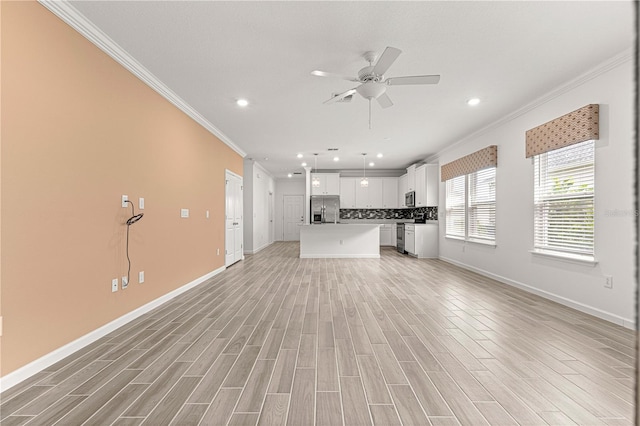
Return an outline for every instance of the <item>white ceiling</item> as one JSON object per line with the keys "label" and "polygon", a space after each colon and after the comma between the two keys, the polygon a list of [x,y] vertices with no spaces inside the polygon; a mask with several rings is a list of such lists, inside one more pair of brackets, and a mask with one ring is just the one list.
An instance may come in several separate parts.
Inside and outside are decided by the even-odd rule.
{"label": "white ceiling", "polygon": [[[511,2],[499,1],[331,2],[245,2],[139,1],[135,2],[73,1],[74,7],[237,145],[277,177],[300,169],[299,151],[313,165],[312,153],[319,152],[318,169],[361,169],[363,152],[384,154],[384,158],[376,160],[376,169],[400,169],[431,155],[512,112],[602,62],[632,47],[634,40],[633,6],[631,1]],[[347,90],[358,84],[344,80],[315,77],[309,73],[316,69],[354,76],[367,64],[361,56],[366,51],[382,52],[387,45],[404,51],[385,76],[441,74],[438,86],[391,86],[386,89],[395,106],[385,109],[372,102],[372,130],[368,128],[368,101],[356,94],[350,103],[323,104],[332,94]],[[327,148],[339,148],[340,163],[334,163]],[[479,96],[483,102],[475,107],[466,106],[466,99]],[[234,104],[237,98],[247,98],[251,104],[243,109]]]}

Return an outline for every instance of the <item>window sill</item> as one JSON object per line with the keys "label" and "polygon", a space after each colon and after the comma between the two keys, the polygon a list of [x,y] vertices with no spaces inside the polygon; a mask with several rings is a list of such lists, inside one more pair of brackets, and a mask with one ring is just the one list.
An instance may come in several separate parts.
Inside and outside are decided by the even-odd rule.
{"label": "window sill", "polygon": [[490,241],[478,240],[474,239],[469,239],[465,241],[480,245],[491,247],[495,248],[497,245],[494,240],[493,242]]}
{"label": "window sill", "polygon": [[445,235],[445,239],[462,242],[465,243],[471,243],[495,248],[498,245],[494,242],[492,242],[474,239],[466,239],[462,237],[448,236]]}
{"label": "window sill", "polygon": [[553,252],[549,251],[533,250],[528,251],[536,256],[546,257],[565,262],[583,265],[587,265],[593,267],[599,263],[595,258],[590,256],[574,255],[566,253]]}

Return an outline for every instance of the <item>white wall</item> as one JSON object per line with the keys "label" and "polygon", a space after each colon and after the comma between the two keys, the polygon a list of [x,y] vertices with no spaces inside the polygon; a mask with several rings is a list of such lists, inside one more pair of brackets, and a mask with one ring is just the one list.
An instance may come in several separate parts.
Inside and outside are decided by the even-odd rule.
{"label": "white wall", "polygon": [[257,252],[268,246],[273,241],[269,241],[269,193],[275,194],[275,180],[260,164],[252,160],[245,160],[244,165],[244,238],[244,253],[252,254]]}
{"label": "white wall", "polygon": [[[546,101],[509,121],[486,131],[438,154],[439,163],[444,164],[492,144],[498,144],[496,248],[444,238],[445,186],[440,184],[440,257],[483,273],[513,285],[524,287],[528,290],[597,316],[629,327],[633,326],[635,314],[634,253],[634,123],[633,110],[634,77],[631,55],[620,64],[620,57],[587,74],[593,79],[580,83],[575,80],[547,97]],[[525,131],[590,103],[600,104],[600,140],[596,141],[595,214],[596,218],[595,253],[598,265],[591,266],[532,255],[529,251],[533,246],[533,160],[525,158]],[[613,289],[606,289],[604,275],[612,275],[614,279]],[[619,215],[610,215],[616,209]]]}
{"label": "white wall", "polygon": [[280,241],[284,241],[284,195],[305,195],[305,178],[294,178],[288,179],[280,179],[276,180],[275,201],[275,214],[274,218],[275,226],[275,240]]}

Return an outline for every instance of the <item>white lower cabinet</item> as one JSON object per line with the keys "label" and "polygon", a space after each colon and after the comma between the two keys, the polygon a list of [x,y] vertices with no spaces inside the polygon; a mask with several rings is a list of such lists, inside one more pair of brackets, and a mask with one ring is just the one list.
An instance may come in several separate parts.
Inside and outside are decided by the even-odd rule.
{"label": "white lower cabinet", "polygon": [[381,224],[380,227],[380,246],[391,246],[395,247],[397,243],[396,228],[396,224]]}
{"label": "white lower cabinet", "polygon": [[405,249],[409,254],[419,258],[438,258],[438,222],[436,221],[424,224],[405,224]]}
{"label": "white lower cabinet", "polygon": [[416,251],[415,229],[415,225],[405,225],[405,250],[408,254],[412,255],[417,256]]}

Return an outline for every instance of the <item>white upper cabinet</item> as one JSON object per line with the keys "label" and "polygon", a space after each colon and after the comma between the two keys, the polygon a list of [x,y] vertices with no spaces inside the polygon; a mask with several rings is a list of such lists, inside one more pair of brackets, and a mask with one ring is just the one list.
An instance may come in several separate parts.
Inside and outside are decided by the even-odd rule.
{"label": "white upper cabinet", "polygon": [[404,174],[398,178],[398,205],[401,209],[406,207],[405,200],[405,195],[408,191],[407,178],[407,174]]}
{"label": "white upper cabinet", "polygon": [[[339,173],[311,173],[312,184],[311,187],[311,195],[340,195],[340,177]],[[315,177],[319,182],[319,186],[314,186],[313,183]]]}
{"label": "white upper cabinet", "polygon": [[426,199],[427,206],[438,206],[439,202],[439,183],[440,185],[439,176],[438,164],[428,164],[427,167]]}
{"label": "white upper cabinet", "polygon": [[361,187],[359,178],[355,186],[356,200],[356,207],[364,209],[369,208],[382,208],[383,202],[382,188],[383,190],[382,178],[368,178],[368,187]]}
{"label": "white upper cabinet", "polygon": [[416,183],[415,195],[416,207],[433,206],[438,206],[438,165],[432,164],[426,164],[417,167],[415,175]]}
{"label": "white upper cabinet", "polygon": [[398,208],[398,178],[391,177],[389,178],[383,178],[382,181],[382,207],[386,209]]}
{"label": "white upper cabinet", "polygon": [[369,178],[369,189],[368,193],[369,203],[369,208],[383,208],[383,178]]}
{"label": "white upper cabinet", "polygon": [[422,165],[415,168],[415,206],[418,207],[426,206],[426,169],[426,165]]}
{"label": "white upper cabinet", "polygon": [[416,165],[413,165],[409,167],[407,169],[407,192],[416,190]]}
{"label": "white upper cabinet", "polygon": [[351,209],[356,208],[356,185],[360,183],[358,178],[340,178],[340,208],[347,209]]}

